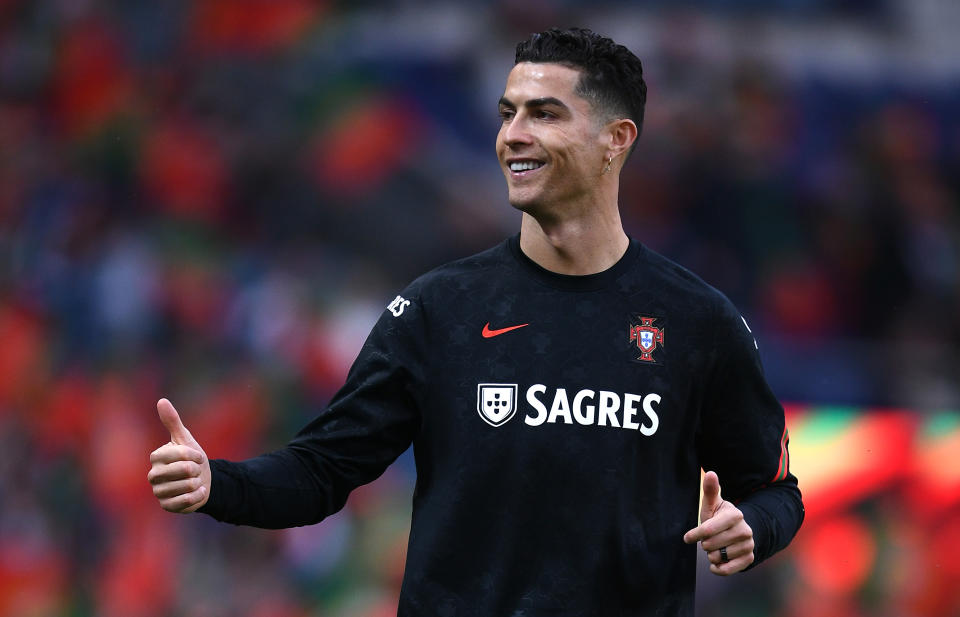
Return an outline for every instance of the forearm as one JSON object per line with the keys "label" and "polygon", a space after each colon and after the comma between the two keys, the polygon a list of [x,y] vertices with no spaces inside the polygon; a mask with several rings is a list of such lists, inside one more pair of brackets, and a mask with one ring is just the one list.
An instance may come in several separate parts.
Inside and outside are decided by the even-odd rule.
{"label": "forearm", "polygon": [[791,475],[787,480],[769,485],[750,494],[735,505],[743,512],[745,520],[752,529],[755,546],[754,550],[755,560],[751,567],[755,566],[787,546],[799,529],[804,519],[804,509],[800,493],[795,480]]}
{"label": "forearm", "polygon": [[284,449],[241,462],[211,460],[212,485],[209,500],[199,511],[207,514],[220,521],[236,524],[275,529],[312,524],[341,509],[349,491],[340,492],[319,478],[289,449]]}

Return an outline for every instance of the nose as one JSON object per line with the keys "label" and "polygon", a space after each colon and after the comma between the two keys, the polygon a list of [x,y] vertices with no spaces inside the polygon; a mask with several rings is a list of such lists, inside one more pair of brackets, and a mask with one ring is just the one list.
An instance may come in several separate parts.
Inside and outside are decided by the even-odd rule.
{"label": "nose", "polygon": [[504,144],[511,149],[524,145],[528,145],[533,143],[532,135],[530,134],[528,125],[523,114],[519,113],[510,120],[510,122],[505,122],[501,128],[501,133]]}

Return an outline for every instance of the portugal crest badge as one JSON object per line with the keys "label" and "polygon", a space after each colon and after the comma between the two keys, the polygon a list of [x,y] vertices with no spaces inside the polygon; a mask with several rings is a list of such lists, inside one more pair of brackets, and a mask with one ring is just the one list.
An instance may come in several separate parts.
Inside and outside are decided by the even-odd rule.
{"label": "portugal crest badge", "polygon": [[658,318],[636,315],[630,320],[629,333],[629,343],[634,353],[633,359],[637,361],[654,364],[663,364],[654,355],[658,348],[664,347],[664,331],[663,324],[653,325]]}
{"label": "portugal crest badge", "polygon": [[499,427],[511,419],[516,412],[517,384],[488,384],[478,384],[477,405],[478,412],[483,420],[492,426]]}

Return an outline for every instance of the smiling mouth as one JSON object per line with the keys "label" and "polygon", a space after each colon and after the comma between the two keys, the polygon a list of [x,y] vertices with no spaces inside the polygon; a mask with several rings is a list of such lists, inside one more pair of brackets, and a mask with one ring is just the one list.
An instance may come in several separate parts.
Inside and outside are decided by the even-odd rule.
{"label": "smiling mouth", "polygon": [[508,164],[508,168],[513,175],[523,175],[530,172],[535,171],[543,167],[545,163],[539,161],[529,160],[523,161],[515,161]]}

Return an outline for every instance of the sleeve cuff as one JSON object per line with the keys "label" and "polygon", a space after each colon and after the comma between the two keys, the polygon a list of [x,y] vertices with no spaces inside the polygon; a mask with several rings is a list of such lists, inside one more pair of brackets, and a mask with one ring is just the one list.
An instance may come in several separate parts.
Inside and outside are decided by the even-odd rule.
{"label": "sleeve cuff", "polygon": [[754,505],[747,503],[742,503],[738,506],[743,514],[745,522],[749,525],[753,533],[754,547],[754,561],[746,570],[753,568],[766,559],[769,555],[769,530],[767,526],[765,517],[760,513]]}
{"label": "sleeve cuff", "polygon": [[227,479],[227,475],[224,471],[224,466],[229,462],[221,459],[209,460],[211,471],[211,483],[210,494],[206,503],[196,511],[211,516],[217,520],[222,520],[223,511],[226,503]]}

